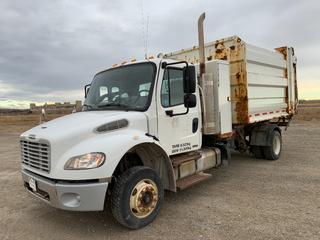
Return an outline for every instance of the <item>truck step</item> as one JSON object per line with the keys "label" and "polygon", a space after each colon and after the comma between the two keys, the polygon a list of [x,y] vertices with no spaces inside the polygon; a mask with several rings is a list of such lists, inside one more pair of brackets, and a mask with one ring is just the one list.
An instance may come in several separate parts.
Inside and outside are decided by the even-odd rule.
{"label": "truck step", "polygon": [[194,185],[210,178],[213,175],[205,173],[201,172],[202,173],[197,173],[193,175],[188,176],[184,178],[177,180],[176,184],[177,190],[183,190]]}
{"label": "truck step", "polygon": [[200,157],[201,159],[201,153],[197,151],[196,152],[192,152],[184,154],[174,155],[176,156],[171,157],[173,167],[177,167],[183,163],[186,162],[199,159]]}

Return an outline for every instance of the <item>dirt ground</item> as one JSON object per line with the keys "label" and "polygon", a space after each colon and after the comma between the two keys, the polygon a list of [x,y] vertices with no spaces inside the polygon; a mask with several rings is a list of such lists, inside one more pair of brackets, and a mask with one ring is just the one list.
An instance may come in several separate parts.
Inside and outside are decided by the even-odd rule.
{"label": "dirt ground", "polygon": [[259,160],[247,155],[237,153],[233,154],[232,161],[228,167],[212,170],[213,177],[209,180],[179,193],[166,193],[164,205],[157,219],[150,225],[140,230],[131,231],[121,226],[115,222],[109,212],[70,212],[55,209],[29,195],[23,188],[20,173],[19,134],[30,127],[22,124],[4,124],[0,122],[0,239],[33,239],[64,239],[203,239],[291,239],[320,239],[320,123],[319,118],[320,114],[316,113],[305,122],[304,109],[283,135],[283,152],[280,160],[276,161]]}

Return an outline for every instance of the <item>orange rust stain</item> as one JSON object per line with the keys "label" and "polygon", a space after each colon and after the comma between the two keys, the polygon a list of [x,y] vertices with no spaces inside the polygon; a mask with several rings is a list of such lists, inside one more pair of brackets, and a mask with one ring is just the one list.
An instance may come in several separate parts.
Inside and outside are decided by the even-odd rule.
{"label": "orange rust stain", "polygon": [[237,72],[235,76],[236,76],[237,81],[238,85],[240,83],[240,79],[241,75],[240,72]]}
{"label": "orange rust stain", "polygon": [[287,58],[287,47],[278,47],[280,48],[275,48],[275,50],[281,53],[282,54],[283,54],[285,61]]}
{"label": "orange rust stain", "polygon": [[234,93],[235,100],[234,98],[235,104],[235,108],[237,123],[247,123],[249,122],[248,109],[248,105],[247,88],[245,84],[238,84],[234,89]]}
{"label": "orange rust stain", "polygon": [[221,43],[216,43],[215,46],[216,50],[215,51],[215,59],[224,60],[228,60],[230,55],[230,49],[225,47],[223,42],[219,42]]}
{"label": "orange rust stain", "polygon": [[214,59],[224,60],[228,60],[230,64],[231,81],[233,85],[232,90],[232,100],[235,112],[236,112],[234,120],[239,124],[244,124],[249,123],[248,102],[247,75],[246,68],[245,45],[240,38],[235,38],[231,41],[217,40],[214,45],[213,51],[210,52]]}
{"label": "orange rust stain", "polygon": [[245,123],[249,123],[248,102],[247,81],[247,74],[245,68],[245,61],[237,63],[238,67],[237,65],[238,72],[236,73],[237,85],[235,88],[235,97],[236,103],[235,107],[237,122],[240,123],[244,124]]}
{"label": "orange rust stain", "polygon": [[287,78],[288,78],[288,69],[286,67],[284,70],[284,77]]}

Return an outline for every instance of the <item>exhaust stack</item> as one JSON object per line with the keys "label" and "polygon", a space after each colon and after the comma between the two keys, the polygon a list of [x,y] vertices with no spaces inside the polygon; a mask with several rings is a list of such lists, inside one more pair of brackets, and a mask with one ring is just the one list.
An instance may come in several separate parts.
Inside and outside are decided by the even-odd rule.
{"label": "exhaust stack", "polygon": [[204,35],[203,24],[205,17],[205,12],[201,14],[198,20],[198,35],[199,49],[199,53],[200,71],[200,78],[205,72],[205,58],[204,41]]}

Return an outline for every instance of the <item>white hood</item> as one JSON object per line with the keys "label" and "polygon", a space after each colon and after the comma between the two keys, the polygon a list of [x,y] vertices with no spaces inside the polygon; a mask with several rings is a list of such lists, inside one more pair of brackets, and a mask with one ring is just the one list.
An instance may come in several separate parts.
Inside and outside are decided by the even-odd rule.
{"label": "white hood", "polygon": [[[148,132],[148,127],[147,118],[145,114],[141,112],[109,111],[89,111],[87,112],[81,112],[68,115],[42,124],[31,129],[25,132],[20,136],[23,138],[32,141],[46,140],[50,145],[51,167],[50,174],[24,165],[23,167],[41,175],[54,178],[66,179],[74,177],[79,177],[89,178],[90,171],[84,170],[85,174],[82,176],[74,175],[80,173],[80,171],[68,171],[68,173],[64,173],[63,166],[69,157],[78,155],[93,151],[117,151],[120,142],[115,141],[115,137],[131,132],[143,135]],[[96,128],[104,124],[119,120],[126,119],[128,122],[128,126],[121,129],[99,133],[95,131]],[[101,171],[101,176],[105,170],[98,168],[97,171]],[[108,156],[110,161],[111,156],[110,152]]]}
{"label": "white hood", "polygon": [[35,135],[36,139],[45,139],[50,141],[56,141],[61,139],[79,137],[83,135],[87,136],[89,133],[93,133],[94,129],[104,124],[118,120],[123,119],[127,119],[129,122],[129,126],[143,131],[147,131],[146,126],[148,124],[133,124],[137,121],[147,121],[146,117],[143,113],[137,112],[111,111],[90,111],[86,112],[80,112],[64,116],[42,124],[31,129],[23,133],[21,136],[27,137],[31,135]]}

